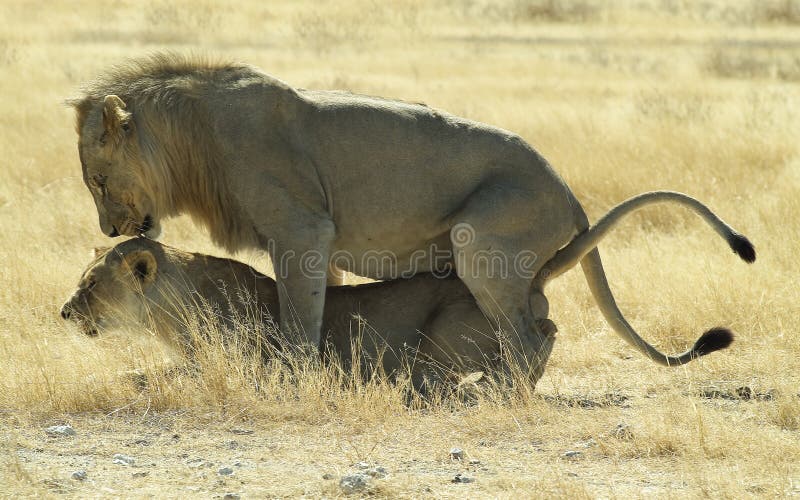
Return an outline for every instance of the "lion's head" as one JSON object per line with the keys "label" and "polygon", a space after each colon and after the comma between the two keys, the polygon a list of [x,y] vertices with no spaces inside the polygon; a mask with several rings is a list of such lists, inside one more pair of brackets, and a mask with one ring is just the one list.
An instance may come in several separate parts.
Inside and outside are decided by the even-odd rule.
{"label": "lion's head", "polygon": [[153,243],[143,238],[135,238],[113,248],[96,248],[94,254],[94,258],[80,278],[77,289],[61,308],[62,319],[74,321],[88,336],[96,336],[100,330],[111,330],[128,326],[146,324],[148,311],[145,297],[153,286],[157,276],[158,264],[157,256],[153,251]]}
{"label": "lion's head", "polygon": [[172,54],[157,54],[147,58],[128,61],[85,85],[80,96],[66,102],[75,109],[79,152],[84,180],[94,199],[102,232],[111,237],[120,235],[158,237],[163,219],[184,213],[209,228],[213,240],[230,250],[238,250],[251,235],[251,225],[242,223],[232,214],[237,210],[235,201],[228,191],[224,168],[219,165],[219,149],[207,105],[216,98],[204,95],[205,90],[214,86],[207,76],[232,70],[251,71],[241,66],[182,57]]}
{"label": "lion's head", "polygon": [[115,95],[106,95],[101,103],[86,102],[78,123],[79,142],[78,146],[84,181],[92,194],[98,213],[101,230],[110,237],[121,235],[134,236],[141,234],[154,238],[160,234],[159,216],[153,198],[145,187],[140,170],[141,160],[140,143],[135,118],[121,98]]}

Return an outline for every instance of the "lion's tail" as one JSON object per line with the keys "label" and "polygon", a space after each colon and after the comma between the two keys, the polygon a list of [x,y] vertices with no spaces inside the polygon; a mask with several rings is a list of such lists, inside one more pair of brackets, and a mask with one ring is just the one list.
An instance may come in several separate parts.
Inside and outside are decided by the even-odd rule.
{"label": "lion's tail", "polygon": [[581,208],[577,222],[579,231],[583,231],[546,264],[540,273],[547,280],[559,275],[580,262],[591,291],[609,325],[626,341],[654,361],[662,365],[671,366],[684,364],[695,358],[727,347],[733,340],[733,335],[729,330],[722,328],[714,328],[704,333],[690,350],[676,356],[669,356],[660,352],[639,336],[625,319],[618,307],[608,284],[599,254],[596,247],[599,242],[622,218],[639,208],[654,203],[666,201],[674,202],[688,207],[699,215],[721,236],[727,241],[735,253],[748,263],[755,261],[755,249],[748,239],[737,232],[718,217],[707,207],[696,199],[677,192],[659,191],[647,193],[628,199],[612,209],[592,227],[588,228],[588,220]]}
{"label": "lion's tail", "polygon": [[752,243],[744,236],[736,231],[701,202],[685,194],[669,191],[652,191],[629,198],[611,209],[594,225],[589,227],[584,213],[577,222],[579,234],[567,245],[558,252],[543,268],[543,278],[548,281],[572,268],[596,247],[603,238],[626,216],[639,209],[652,204],[664,202],[672,202],[686,207],[698,214],[704,220],[729,244],[732,250],[746,262],[751,263],[755,261],[756,255]]}

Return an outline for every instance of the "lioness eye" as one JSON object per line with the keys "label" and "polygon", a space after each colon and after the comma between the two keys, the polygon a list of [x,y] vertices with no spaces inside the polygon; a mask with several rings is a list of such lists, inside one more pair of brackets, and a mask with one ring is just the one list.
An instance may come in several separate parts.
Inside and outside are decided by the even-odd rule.
{"label": "lioness eye", "polygon": [[92,291],[96,284],[96,280],[92,279],[87,282],[86,288],[88,291]]}

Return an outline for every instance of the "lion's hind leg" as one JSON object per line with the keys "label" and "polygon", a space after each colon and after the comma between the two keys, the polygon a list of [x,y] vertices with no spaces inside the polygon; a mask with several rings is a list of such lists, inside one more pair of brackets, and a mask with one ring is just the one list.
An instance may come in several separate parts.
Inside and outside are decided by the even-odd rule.
{"label": "lion's hind leg", "polygon": [[568,199],[545,195],[539,196],[530,190],[493,185],[473,194],[467,205],[453,219],[450,233],[457,273],[476,299],[481,310],[501,334],[503,350],[506,354],[505,372],[512,377],[518,368],[524,378],[533,383],[541,376],[552,348],[553,337],[542,331],[536,320],[547,320],[547,302],[543,294],[531,296],[533,279],[541,267],[569,238],[574,231],[572,226],[560,220],[570,209]]}

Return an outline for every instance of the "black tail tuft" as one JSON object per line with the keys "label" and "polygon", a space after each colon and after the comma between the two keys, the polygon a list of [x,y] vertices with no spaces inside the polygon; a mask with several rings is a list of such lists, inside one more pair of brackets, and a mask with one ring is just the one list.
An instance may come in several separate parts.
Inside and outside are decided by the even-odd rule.
{"label": "black tail tuft", "polygon": [[696,342],[692,350],[696,357],[702,356],[718,350],[727,348],[734,341],[734,335],[728,328],[716,327],[705,332]]}
{"label": "black tail tuft", "polygon": [[736,254],[740,256],[746,263],[753,263],[756,259],[756,253],[753,244],[743,235],[735,233],[728,240],[730,246]]}

